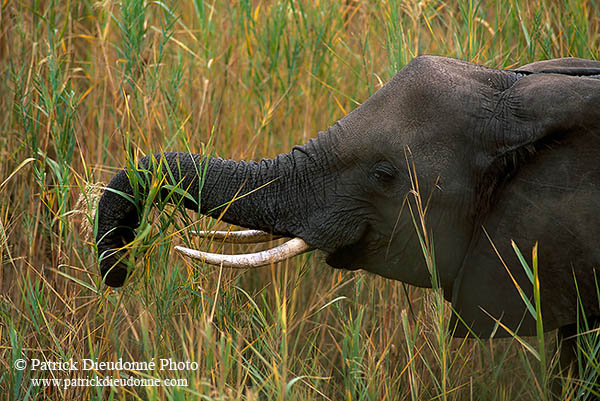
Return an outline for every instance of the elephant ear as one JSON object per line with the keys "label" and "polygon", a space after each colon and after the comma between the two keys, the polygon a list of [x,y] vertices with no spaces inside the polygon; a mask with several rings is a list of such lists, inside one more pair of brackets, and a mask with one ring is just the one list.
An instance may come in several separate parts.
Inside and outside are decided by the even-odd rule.
{"label": "elephant ear", "polygon": [[561,58],[557,59],[540,61],[528,64],[511,71],[526,73],[556,73],[568,75],[586,76],[595,75],[600,75],[600,62],[598,61],[575,58]]}
{"label": "elephant ear", "polygon": [[513,72],[523,76],[497,97],[494,110],[499,110],[489,119],[496,124],[488,125],[497,129],[485,132],[484,142],[488,141],[493,145],[487,148],[488,155],[495,159],[506,155],[544,139],[551,140],[552,136],[568,134],[576,131],[583,132],[600,127],[600,62],[575,59],[559,59],[530,64]]}
{"label": "elephant ear", "polygon": [[[490,316],[501,317],[504,324],[513,329],[520,325],[520,334],[525,335],[535,334],[535,324],[528,320],[523,301],[515,288],[513,280],[502,265],[481,227],[490,233],[501,254],[512,252],[509,235],[520,235],[518,226],[508,227],[517,216],[507,217],[505,213],[524,213],[523,209],[506,211],[503,206],[495,204],[498,195],[511,175],[517,173],[524,157],[531,163],[535,163],[536,151],[541,145],[573,136],[596,137],[600,134],[600,62],[565,59],[532,64],[512,72],[517,74],[517,79],[511,86],[500,93],[489,108],[491,115],[478,135],[482,147],[484,164],[483,183],[477,190],[485,193],[484,197],[486,202],[476,223],[479,229],[454,283],[452,294],[453,308],[476,335],[489,336],[496,323]],[[494,238],[493,230],[500,223],[509,233],[500,238]],[[531,299],[532,286],[517,278],[527,297]],[[455,335],[463,336],[468,333],[464,325],[458,325]],[[552,148],[560,153],[560,145]],[[528,238],[533,242],[542,238]],[[514,199],[512,205],[518,205],[518,201]]]}
{"label": "elephant ear", "polygon": [[479,153],[473,159],[479,177],[478,202],[480,209],[485,210],[498,187],[515,172],[523,161],[532,157],[536,149],[570,135],[587,135],[593,132],[597,133],[600,126],[600,61],[566,58],[533,63],[515,70],[508,70],[513,80],[510,86],[495,93],[483,107],[489,111],[476,131]]}

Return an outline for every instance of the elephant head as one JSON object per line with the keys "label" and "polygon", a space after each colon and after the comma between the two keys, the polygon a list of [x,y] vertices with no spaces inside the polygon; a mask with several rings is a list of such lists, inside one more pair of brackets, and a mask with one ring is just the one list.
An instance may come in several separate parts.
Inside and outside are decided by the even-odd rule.
{"label": "elephant head", "polygon": [[[360,106],[309,142],[273,159],[243,162],[183,153],[170,153],[142,158],[138,168],[144,178],[177,186],[187,192],[184,206],[237,225],[282,236],[299,238],[300,250],[315,248],[325,252],[327,263],[335,268],[362,269],[421,287],[432,287],[432,270],[427,266],[416,224],[422,212],[435,257],[436,279],[458,314],[477,335],[488,335],[498,320],[525,335],[535,330],[516,285],[520,286],[526,296],[531,296],[531,283],[514,263],[510,240],[529,246],[539,240],[545,270],[541,271],[544,306],[548,308],[547,330],[575,320],[576,297],[572,288],[572,262],[580,263],[574,272],[589,280],[592,267],[600,261],[599,250],[593,250],[600,233],[600,169],[597,157],[600,146],[600,63],[577,59],[562,59],[536,63],[514,70],[497,70],[451,59],[427,56],[414,59]],[[102,276],[109,286],[121,286],[128,275],[119,250],[134,238],[139,211],[127,196],[134,193],[125,169],[113,178],[99,203],[97,240]],[[552,285],[564,283],[564,292],[554,298]],[[560,205],[569,195],[575,208]],[[570,244],[556,244],[575,232]],[[465,327],[457,329],[456,335],[467,334]],[[573,252],[590,252],[581,258]],[[495,251],[505,258],[503,265]]]}

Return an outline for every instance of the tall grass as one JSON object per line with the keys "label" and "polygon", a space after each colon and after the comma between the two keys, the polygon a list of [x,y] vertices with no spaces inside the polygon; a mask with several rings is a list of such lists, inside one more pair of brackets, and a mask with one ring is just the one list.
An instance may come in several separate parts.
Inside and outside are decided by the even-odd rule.
{"label": "tall grass", "polygon": [[[172,254],[172,243],[187,238],[189,226],[207,227],[215,223],[169,207],[151,208],[148,202],[136,242],[135,274],[125,288],[116,292],[101,285],[93,236],[94,210],[101,188],[119,168],[141,155],[160,151],[187,150],[236,158],[270,157],[308,139],[358,105],[413,57],[422,54],[446,55],[501,68],[560,56],[600,57],[600,9],[597,1],[404,1],[239,1],[53,1],[35,0],[28,2],[0,1],[0,130],[0,288],[0,389],[9,400],[51,399],[360,400],[398,399],[481,400],[536,400],[549,398],[546,383],[556,376],[552,333],[533,339],[513,339],[499,341],[450,339],[446,326],[449,310],[438,291],[421,290],[360,272],[335,271],[326,266],[317,253],[251,272],[228,271],[191,263]],[[198,370],[104,371],[52,372],[14,369],[14,361],[22,358],[48,360],[148,361],[162,358],[198,362]],[[598,373],[598,332],[591,330],[579,343],[580,382],[568,377],[559,382],[562,400],[591,398],[590,380]],[[83,387],[33,386],[32,378],[99,378],[108,377],[186,378],[185,387]],[[418,209],[414,211],[416,225],[422,234],[430,268],[435,271],[433,242],[428,242]],[[230,247],[206,241],[196,246],[231,251]]]}

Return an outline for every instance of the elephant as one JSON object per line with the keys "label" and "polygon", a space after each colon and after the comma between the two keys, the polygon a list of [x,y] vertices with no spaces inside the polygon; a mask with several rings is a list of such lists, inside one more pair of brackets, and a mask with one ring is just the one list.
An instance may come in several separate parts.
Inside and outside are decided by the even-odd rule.
{"label": "elephant", "polygon": [[[440,56],[420,56],[412,60],[362,104],[306,143],[272,159],[237,161],[190,153],[162,153],[141,158],[136,171],[148,185],[151,179],[169,185],[159,196],[184,203],[185,207],[244,228],[295,239],[266,254],[243,256],[230,264],[241,268],[247,263],[264,264],[314,248],[323,252],[328,266],[351,270],[360,269],[419,287],[438,286],[453,307],[454,336],[503,337],[512,334],[536,335],[536,320],[523,299],[533,300],[534,286],[514,249],[512,241],[527,255],[537,242],[539,249],[539,283],[544,331],[573,325],[582,307],[587,316],[600,316],[595,270],[600,264],[600,62],[575,58],[552,59],[509,69],[496,69]],[[98,203],[96,240],[102,278],[108,286],[121,287],[128,276],[124,247],[135,238],[139,222],[138,207],[123,195],[132,195],[131,168],[114,175]],[[189,255],[224,263],[222,256],[178,248]],[[427,262],[422,245],[425,234],[432,247],[435,269]],[[423,230],[419,231],[419,211],[423,212]],[[185,195],[173,193],[173,186],[178,186]]]}

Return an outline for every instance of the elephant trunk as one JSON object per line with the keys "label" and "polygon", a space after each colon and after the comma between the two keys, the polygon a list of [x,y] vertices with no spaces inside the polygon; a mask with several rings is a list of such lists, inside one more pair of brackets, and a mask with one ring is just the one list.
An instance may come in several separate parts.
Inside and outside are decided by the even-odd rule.
{"label": "elephant trunk", "polygon": [[[142,158],[135,173],[139,179],[131,180],[126,170],[122,170],[111,180],[98,205],[98,229],[96,239],[100,261],[101,274],[108,286],[122,286],[127,276],[127,266],[122,262],[123,254],[121,248],[134,239],[141,207],[135,203],[133,186],[137,187],[138,199],[147,196],[152,180],[162,186],[159,196],[172,201],[181,201],[180,189],[188,194],[182,199],[185,207],[210,216],[222,216],[222,220],[237,225],[285,236],[302,236],[302,229],[307,226],[305,220],[310,210],[319,207],[318,202],[324,192],[324,164],[327,159],[318,142],[329,142],[328,134],[321,134],[319,138],[311,140],[305,145],[295,147],[292,152],[256,162],[236,161],[185,153],[166,153]],[[173,191],[173,186],[177,186],[180,190]]]}

